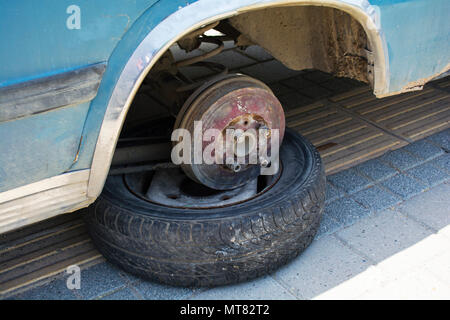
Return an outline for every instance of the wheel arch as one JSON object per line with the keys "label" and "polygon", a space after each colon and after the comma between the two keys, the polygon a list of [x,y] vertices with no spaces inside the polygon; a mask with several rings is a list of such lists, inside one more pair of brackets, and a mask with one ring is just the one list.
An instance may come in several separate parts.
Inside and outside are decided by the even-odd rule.
{"label": "wheel arch", "polygon": [[[114,62],[110,60],[99,90],[99,95],[94,102],[98,105],[107,105],[95,144],[90,173],[87,194],[91,201],[95,200],[101,192],[107,176],[117,141],[133,98],[143,80],[155,63],[169,47],[179,39],[204,25],[240,14],[256,10],[282,6],[320,6],[333,8],[346,12],[362,26],[366,34],[371,50],[369,62],[373,62],[374,85],[374,93],[381,96],[389,92],[389,68],[386,43],[381,29],[379,13],[376,6],[371,6],[367,0],[232,0],[222,3],[219,9],[215,2],[203,0],[199,0],[187,6],[176,8],[174,12],[165,18],[152,29],[148,31],[142,41],[138,42],[134,50],[126,62],[117,58]],[[164,4],[168,4],[172,1],[161,0],[157,4],[159,8],[150,8],[149,10],[163,10]],[[102,84],[107,89],[109,83],[110,89],[101,94]],[[115,68],[121,72],[107,72],[111,68]]]}

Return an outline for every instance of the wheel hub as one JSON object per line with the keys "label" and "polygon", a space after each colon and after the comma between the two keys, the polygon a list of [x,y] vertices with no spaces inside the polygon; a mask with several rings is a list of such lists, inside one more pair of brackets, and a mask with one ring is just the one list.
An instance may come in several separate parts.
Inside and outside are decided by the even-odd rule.
{"label": "wheel hub", "polygon": [[[201,155],[209,154],[214,158],[214,163],[196,162],[194,158],[194,151],[191,151],[191,163],[183,163],[181,167],[188,177],[208,187],[219,190],[227,190],[236,188],[256,178],[260,173],[260,167],[270,166],[270,158],[274,157],[279,150],[271,150],[271,139],[279,139],[279,145],[284,135],[285,125],[284,113],[280,103],[269,88],[263,83],[255,79],[242,75],[229,75],[214,79],[196,90],[186,102],[177,117],[175,129],[185,129],[189,131],[192,137],[191,150],[196,150],[196,142],[201,149]],[[217,141],[218,137],[207,134],[210,128],[221,134],[221,140]],[[208,147],[214,141],[223,148],[214,148],[211,153]],[[201,121],[201,128],[196,127],[198,121]],[[274,130],[278,132],[274,136]]]}

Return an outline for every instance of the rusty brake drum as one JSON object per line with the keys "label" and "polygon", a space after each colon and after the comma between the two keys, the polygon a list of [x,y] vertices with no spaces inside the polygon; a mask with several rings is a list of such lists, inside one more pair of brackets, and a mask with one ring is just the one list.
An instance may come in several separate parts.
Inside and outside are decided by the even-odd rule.
{"label": "rusty brake drum", "polygon": [[[271,140],[278,136],[280,145],[284,135],[285,125],[284,113],[280,103],[269,87],[260,81],[241,74],[232,74],[218,77],[206,83],[197,89],[187,100],[178,114],[174,129],[187,129],[191,134],[190,163],[182,163],[181,167],[187,176],[195,181],[213,189],[226,190],[237,188],[254,179],[260,174],[261,167],[270,165],[269,158],[261,157],[257,151],[256,163],[250,161],[250,155],[248,151],[256,146],[260,151],[262,141],[259,132],[263,132],[267,140],[264,145],[266,149],[264,154],[270,154],[270,159],[274,157],[278,150],[270,150]],[[214,129],[222,134],[222,149],[216,147],[210,154],[216,160],[211,164],[204,163],[202,155],[204,151],[218,136],[212,138],[206,134],[208,129]],[[226,136],[230,132],[234,133],[231,140]],[[277,135],[274,135],[274,129],[277,129]],[[197,121],[201,121],[201,128],[199,126]],[[201,153],[199,157],[199,148]]]}

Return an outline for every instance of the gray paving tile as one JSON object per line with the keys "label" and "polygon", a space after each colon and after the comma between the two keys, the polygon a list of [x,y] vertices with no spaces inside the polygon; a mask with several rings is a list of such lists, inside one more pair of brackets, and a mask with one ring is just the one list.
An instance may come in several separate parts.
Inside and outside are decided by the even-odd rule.
{"label": "gray paving tile", "polygon": [[169,286],[148,281],[139,281],[141,282],[132,284],[132,287],[135,288],[138,293],[142,295],[144,299],[149,300],[173,300],[186,299],[189,297],[199,289],[195,289]]}
{"label": "gray paving tile", "polygon": [[120,269],[119,270],[119,274],[124,278],[126,283],[136,283],[143,280],[142,278],[138,276],[131,273],[124,271],[126,270]]}
{"label": "gray paving tile", "polygon": [[101,300],[138,300],[140,299],[132,290],[127,287],[126,287],[102,297]]}
{"label": "gray paving tile", "polygon": [[444,148],[449,151],[450,149],[450,128],[448,129],[447,129],[438,133],[434,134],[432,136],[425,138],[428,140]]}
{"label": "gray paving tile", "polygon": [[234,69],[250,65],[256,63],[256,61],[245,56],[233,50],[226,50],[217,55],[210,58],[204,61],[219,63],[224,65],[230,69]]}
{"label": "gray paving tile", "polygon": [[402,149],[407,151],[411,153],[415,156],[422,159],[426,160],[430,160],[444,153],[444,150],[441,148],[424,140],[421,140],[414,142],[402,148]]}
{"label": "gray paving tile", "polygon": [[309,104],[313,102],[313,100],[297,92],[291,92],[277,96],[285,111],[289,111],[298,107]]}
{"label": "gray paving tile", "polygon": [[426,229],[419,224],[396,212],[391,210],[386,210],[382,212],[366,219],[362,219],[353,225],[337,232],[337,236],[343,239],[351,246],[363,253],[377,263],[411,246],[432,234],[432,231]]}
{"label": "gray paving tile", "polygon": [[326,190],[326,203],[332,202],[333,201],[343,196],[345,194],[339,190],[335,187],[329,183],[327,183]]}
{"label": "gray paving tile", "polygon": [[191,299],[198,300],[233,300],[237,299],[250,300],[260,300],[264,299],[271,300],[289,300],[296,299],[296,297],[283,287],[270,276],[268,276],[245,283],[214,288],[204,291],[195,296]]}
{"label": "gray paving tile", "polygon": [[377,159],[374,159],[367,161],[356,166],[355,169],[360,172],[374,180],[379,181],[384,180],[398,174],[398,171],[382,162]]}
{"label": "gray paving tile", "polygon": [[431,259],[425,263],[424,267],[432,273],[438,278],[441,279],[450,287],[450,251],[447,251]]}
{"label": "gray paving tile", "polygon": [[328,236],[313,242],[309,248],[299,257],[289,264],[283,267],[275,273],[274,277],[298,296],[298,297],[308,299],[326,291],[348,280],[367,269],[371,265],[368,261],[340,243],[337,239],[332,236]]}
{"label": "gray paving tile", "polygon": [[398,206],[398,210],[403,213],[414,218],[431,227],[437,231],[450,225],[450,184],[442,184],[416,196]]}
{"label": "gray paving tile", "polygon": [[414,177],[424,182],[427,186],[431,187],[439,184],[449,179],[450,175],[444,171],[438,169],[429,163],[425,163],[406,171],[406,174]]}
{"label": "gray paving tile", "polygon": [[293,89],[298,90],[315,86],[317,85],[313,82],[304,78],[302,74],[298,76],[294,77],[284,80],[281,81],[282,84],[287,86]]}
{"label": "gray paving tile", "polygon": [[347,197],[344,197],[327,204],[324,214],[329,215],[333,220],[337,222],[336,226],[330,224],[330,229],[337,227],[341,227],[350,225],[362,218],[370,215],[370,211],[359,204],[352,199]]}
{"label": "gray paving tile", "polygon": [[270,88],[276,96],[279,96],[285,94],[290,93],[293,91],[292,89],[285,86],[280,83],[273,83],[269,85]]}
{"label": "gray paving tile", "polygon": [[329,90],[318,85],[313,84],[315,85],[304,88],[298,89],[299,92],[304,95],[311,98],[311,99],[316,100],[322,99],[326,97],[328,97],[332,95],[332,91]]}
{"label": "gray paving tile", "polygon": [[349,194],[354,193],[358,191],[368,187],[368,186],[373,185],[373,182],[359,174],[355,169],[351,168],[350,169],[342,171],[327,177],[328,181],[332,183],[335,186]]}
{"label": "gray paving tile", "polygon": [[319,228],[316,235],[316,239],[318,239],[324,236],[331,234],[336,231],[341,227],[344,225],[340,222],[336,221],[331,215],[332,211],[325,209],[321,219]]}
{"label": "gray paving tile", "polygon": [[358,297],[358,299],[365,299],[407,300],[447,300],[450,296],[450,287],[448,286],[434,275],[426,270],[416,270],[413,272],[407,272],[403,274],[399,274],[395,279],[382,286],[372,288]]}
{"label": "gray paving tile", "polygon": [[[446,237],[448,241],[450,238],[450,225],[446,225],[448,226],[441,228],[443,229],[438,230],[437,234],[441,236]],[[448,250],[449,252],[450,250],[450,246],[449,246]]]}
{"label": "gray paving tile", "polygon": [[420,159],[405,151],[401,149],[391,151],[378,158],[380,160],[385,162],[398,169],[402,170],[406,170],[411,168],[423,162],[424,161]]}
{"label": "gray paving tile", "polygon": [[303,74],[303,78],[312,82],[317,83],[322,83],[327,81],[331,79],[333,79],[333,77],[331,74],[323,72],[319,70],[308,70]]}
{"label": "gray paving tile", "polygon": [[381,183],[382,186],[390,190],[401,197],[403,200],[408,199],[413,196],[425,190],[428,187],[423,183],[406,175],[400,174],[388,179]]}
{"label": "gray paving tile", "polygon": [[347,78],[337,78],[343,80],[349,84],[355,87],[364,87],[364,86],[368,87],[370,86],[366,83],[359,81],[355,79]]}
{"label": "gray paving tile", "polygon": [[249,56],[259,61],[265,61],[273,58],[266,50],[259,46],[255,45],[254,46],[250,46],[248,47],[244,50],[237,49],[237,50],[242,51]]}
{"label": "gray paving tile", "polygon": [[294,76],[302,72],[293,70],[286,67],[281,63],[276,60],[271,61],[265,62],[252,66],[240,69],[242,73],[247,74],[256,78],[266,83],[270,83],[277,82],[282,79],[286,79]]}
{"label": "gray paving tile", "polygon": [[213,75],[215,72],[209,68],[197,66],[185,66],[187,67],[182,67],[180,72],[187,77],[193,80]]}
{"label": "gray paving tile", "polygon": [[349,91],[361,86],[363,84],[362,83],[355,81],[349,81],[349,79],[343,78],[333,78],[329,80],[321,83],[320,85],[330,90],[333,94],[337,94]]}
{"label": "gray paving tile", "polygon": [[28,300],[76,300],[77,298],[73,291],[68,289],[66,283],[66,279],[59,279],[51,282],[42,286],[32,289],[26,292],[15,297],[15,299]]}
{"label": "gray paving tile", "polygon": [[[228,41],[223,41],[224,45],[224,50],[230,49],[232,48],[236,48],[234,42],[234,40],[226,40]],[[212,46],[214,45],[215,48],[215,44],[210,44]]]}
{"label": "gray paving tile", "polygon": [[121,287],[125,287],[125,282],[124,278],[120,274],[119,269],[106,262],[105,262],[81,271],[81,289],[76,292],[86,299],[92,299],[104,295]]}
{"label": "gray paving tile", "polygon": [[450,154],[448,153],[446,153],[430,161],[429,163],[436,167],[437,167],[447,172],[448,173],[450,173]]}
{"label": "gray paving tile", "polygon": [[352,195],[351,198],[355,199],[356,201],[372,211],[376,212],[394,206],[402,201],[400,197],[396,196],[391,193],[386,191],[378,186],[373,186],[366,189],[364,189]]}

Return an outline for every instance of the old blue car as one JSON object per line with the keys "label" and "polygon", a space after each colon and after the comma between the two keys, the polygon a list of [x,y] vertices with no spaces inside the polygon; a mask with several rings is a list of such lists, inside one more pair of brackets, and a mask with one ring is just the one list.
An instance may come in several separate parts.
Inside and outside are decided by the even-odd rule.
{"label": "old blue car", "polygon": [[[231,45],[243,51],[259,46],[290,70],[316,69],[336,76],[349,78],[370,84],[377,99],[421,89],[427,82],[447,74],[450,68],[450,1],[446,0],[119,0],[28,0],[14,1],[0,0],[0,176],[0,234],[55,216],[88,207],[86,219],[91,236],[101,253],[112,262],[133,273],[167,283],[185,286],[217,285],[247,280],[271,272],[302,252],[312,240],[319,226],[325,199],[325,173],[318,150],[298,133],[285,127],[285,118],[281,104],[269,86],[259,79],[231,71],[212,57]],[[195,159],[194,149],[206,150],[205,139],[192,139],[182,153],[184,162],[173,162],[174,144],[181,141],[173,133],[181,129],[195,137],[197,121],[202,121],[201,134],[212,128],[220,133],[231,129],[237,132],[229,145],[244,152],[242,163],[234,155],[223,162],[206,163]],[[262,136],[254,136],[257,131],[282,145],[279,150],[272,148],[269,157],[258,156],[254,163],[244,162],[250,155],[244,151]],[[193,67],[207,71],[189,75],[183,70]],[[271,174],[260,174],[271,168]]]}

